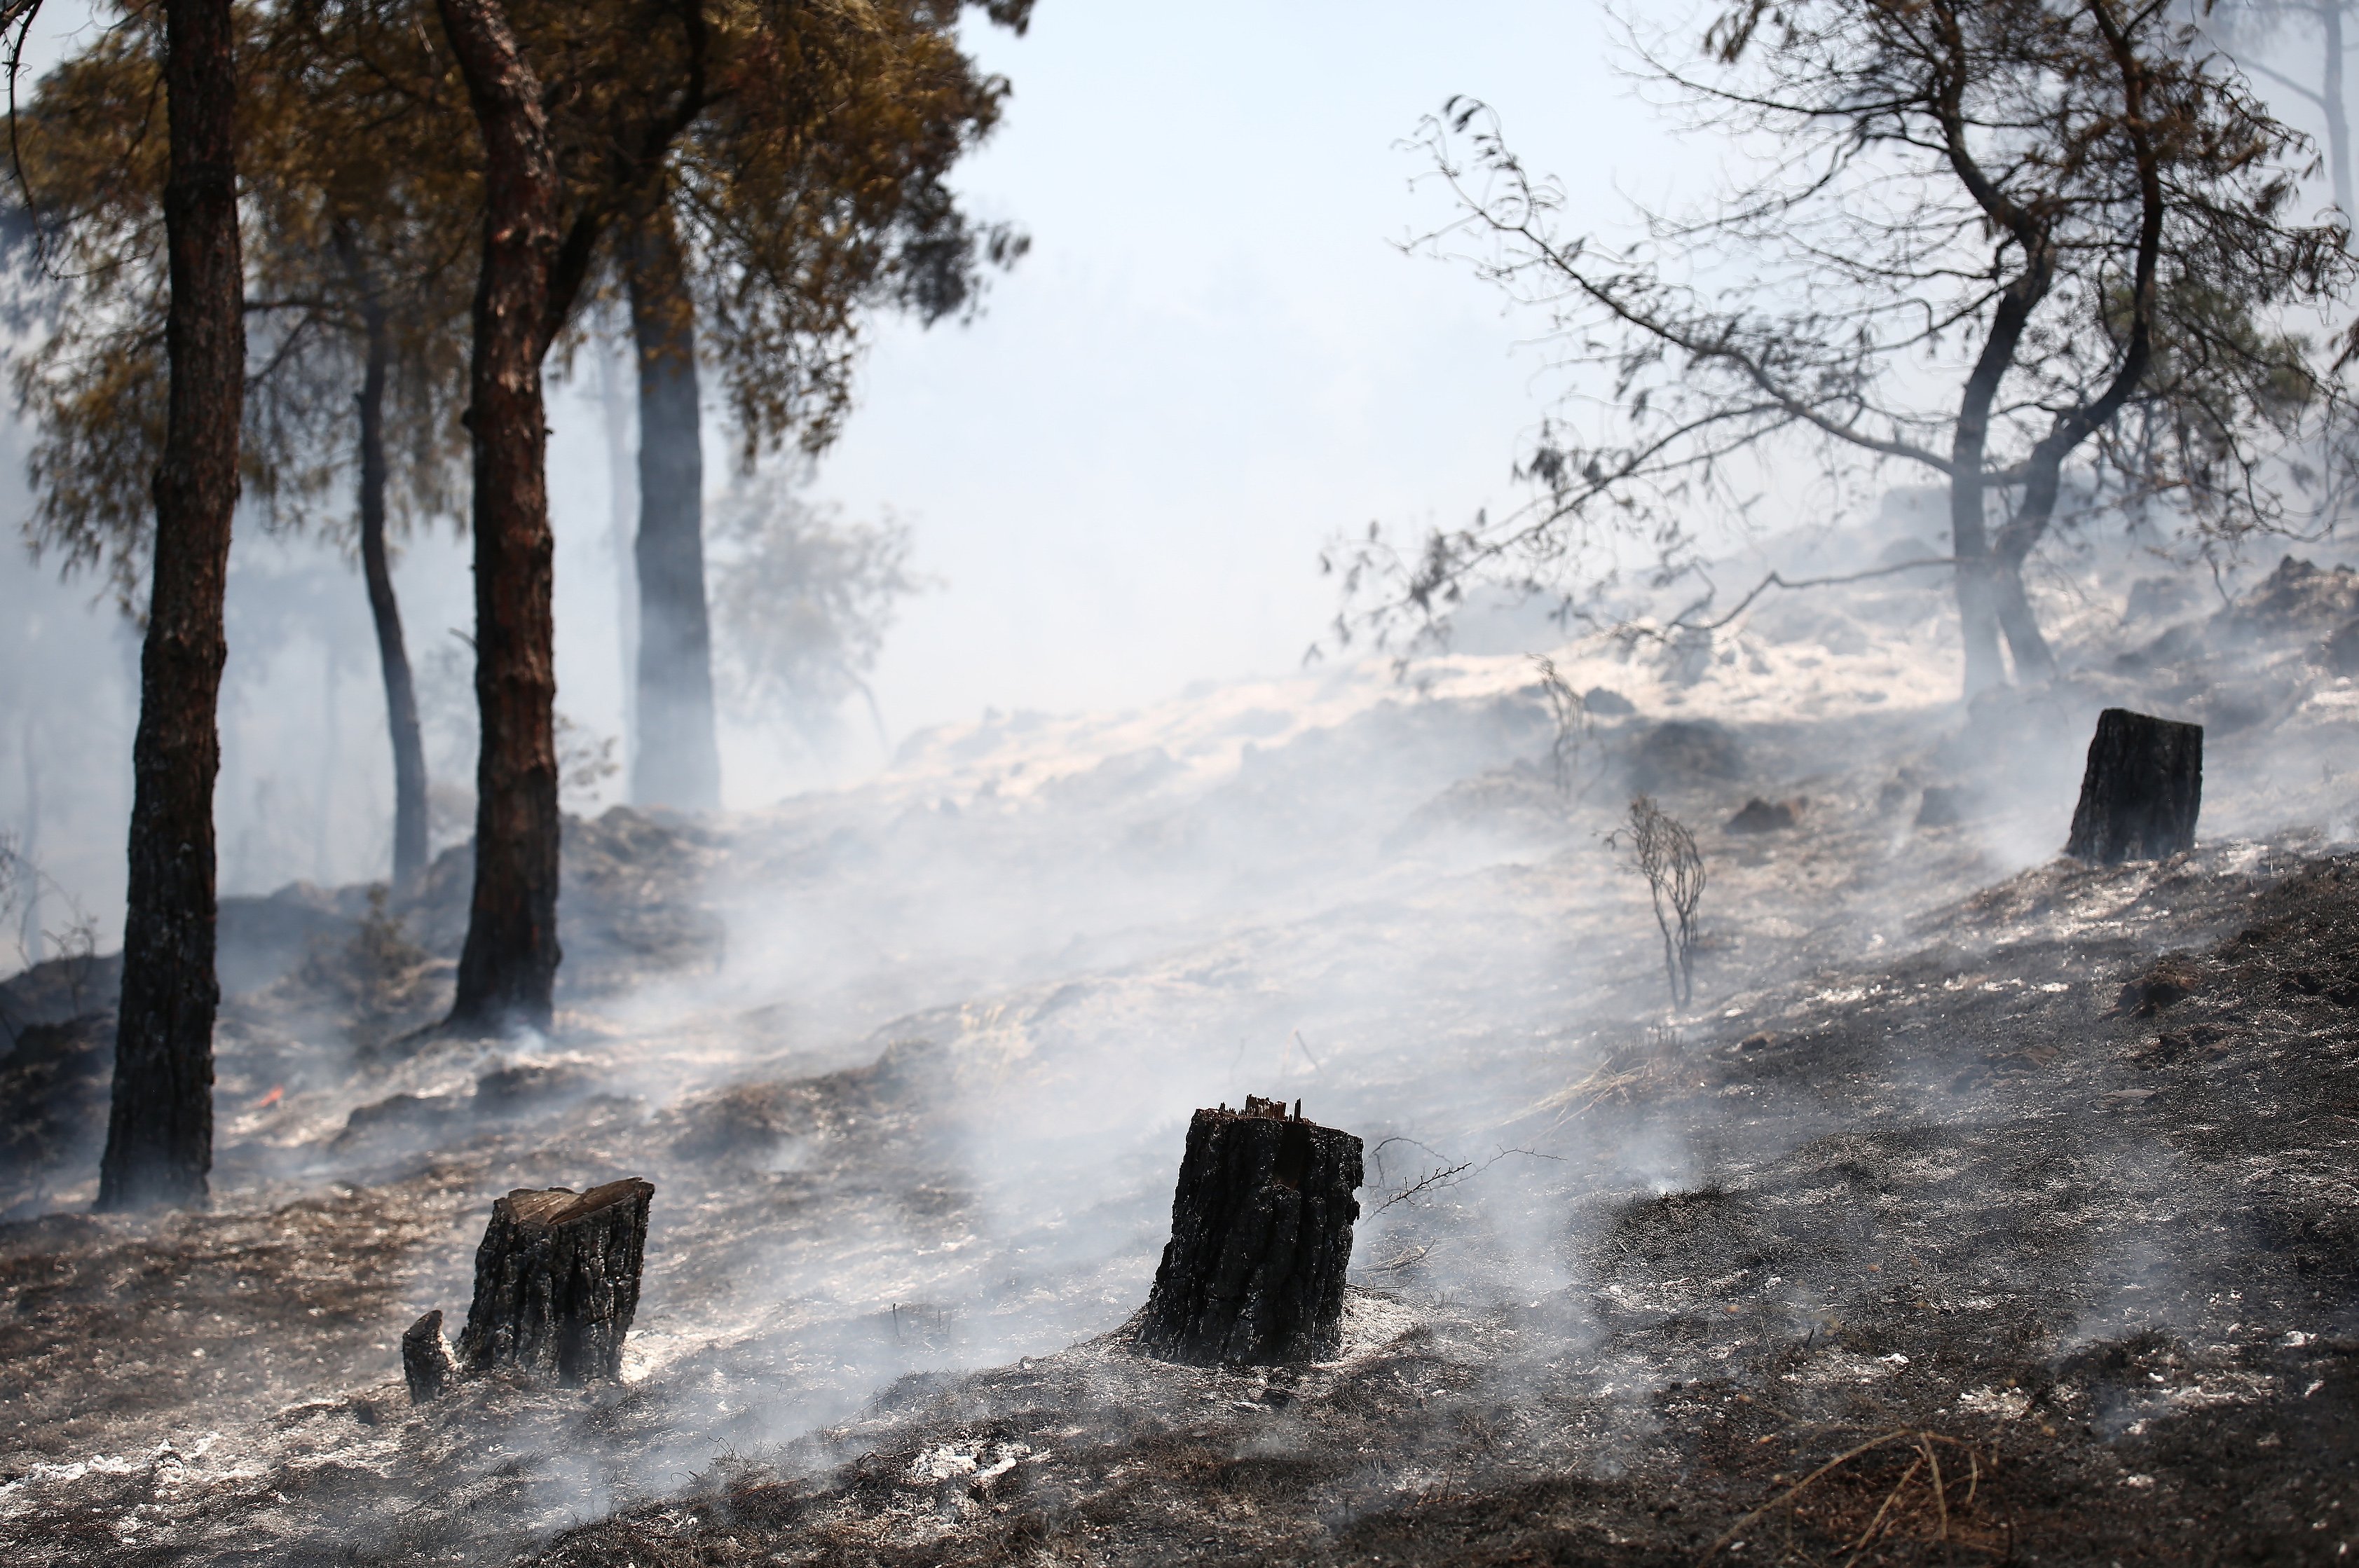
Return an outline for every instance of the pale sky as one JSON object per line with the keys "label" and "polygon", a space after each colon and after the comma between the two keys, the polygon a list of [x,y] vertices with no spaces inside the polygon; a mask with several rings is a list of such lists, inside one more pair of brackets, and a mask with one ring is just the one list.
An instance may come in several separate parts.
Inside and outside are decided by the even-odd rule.
{"label": "pale sky", "polygon": [[1492,98],[1537,166],[1561,171],[1591,202],[1618,211],[1611,178],[1660,179],[1669,138],[1608,66],[1602,16],[1591,4],[1217,3],[1176,15],[1080,0],[1043,0],[1027,38],[973,29],[984,59],[1016,86],[1004,127],[962,179],[974,211],[1027,226],[1035,246],[972,327],[882,330],[857,413],[817,484],[855,516],[888,508],[916,522],[919,564],[945,585],[910,606],[880,668],[877,692],[895,731],[1000,708],[1125,705],[1206,678],[1291,668],[1334,610],[1333,589],[1315,570],[1320,546],[1338,531],[1454,521],[1505,497],[1518,433],[1538,419],[1534,356],[1516,350],[1534,322],[1504,319],[1499,297],[1462,269],[1402,255],[1393,243],[1447,210],[1437,193],[1410,189],[1420,161],[1396,145],[1453,92]]}

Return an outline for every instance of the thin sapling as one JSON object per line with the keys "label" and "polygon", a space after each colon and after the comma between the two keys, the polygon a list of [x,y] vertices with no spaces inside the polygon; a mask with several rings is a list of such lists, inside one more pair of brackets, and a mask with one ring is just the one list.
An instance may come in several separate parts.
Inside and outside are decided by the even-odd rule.
{"label": "thin sapling", "polygon": [[1626,826],[1607,837],[1608,846],[1628,849],[1630,868],[1646,879],[1664,946],[1667,978],[1675,1007],[1692,1002],[1692,953],[1695,914],[1706,882],[1706,867],[1692,833],[1643,793],[1631,800]]}

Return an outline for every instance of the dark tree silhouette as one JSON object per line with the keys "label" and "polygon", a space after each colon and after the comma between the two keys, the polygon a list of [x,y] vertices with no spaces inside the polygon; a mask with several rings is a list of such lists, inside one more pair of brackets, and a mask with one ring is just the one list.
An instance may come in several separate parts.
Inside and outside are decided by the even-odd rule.
{"label": "dark tree silhouette", "polygon": [[392,870],[396,886],[408,886],[425,869],[429,854],[428,779],[414,679],[392,578],[386,541],[387,465],[385,436],[386,385],[394,353],[389,308],[374,275],[348,238],[342,247],[345,267],[359,301],[364,347],[362,385],[355,400],[358,414],[359,549],[379,651],[397,784]]}
{"label": "dark tree silhouette", "polygon": [[[677,0],[662,8],[670,25],[660,40],[646,36],[626,15],[561,10],[538,17],[554,29],[549,49],[568,72],[546,82],[527,59],[501,0],[437,0],[480,130],[484,164],[483,259],[474,310],[468,425],[473,449],[477,695],[481,728],[473,890],[450,1026],[462,1031],[549,1024],[560,951],[556,929],[560,827],[554,712],[552,539],[548,511],[541,362],[572,315],[601,240],[631,198],[655,181],[669,145],[708,106],[710,32],[702,0]],[[545,102],[568,104],[571,115],[560,135]]]}
{"label": "dark tree silhouette", "polygon": [[498,1028],[513,1020],[547,1027],[558,964],[559,781],[553,730],[552,538],[548,512],[541,362],[548,343],[552,274],[560,254],[560,177],[538,79],[524,59],[498,0],[437,0],[481,130],[484,158],[484,214],[467,421],[473,442],[477,697],[482,728],[473,892],[451,1022],[457,1026]]}
{"label": "dark tree silhouette", "polygon": [[166,337],[169,385],[162,465],[157,470],[154,582],[142,661],[121,993],[111,1116],[97,1205],[103,1210],[204,1200],[212,1156],[212,1033],[220,992],[215,970],[216,875],[212,794],[220,763],[216,706],[225,652],[222,617],[231,523],[239,491],[237,456],[245,378],[245,338],[234,134],[237,93],[231,0],[167,0],[165,59],[170,165],[164,198],[170,295]]}
{"label": "dark tree silhouette", "polygon": [[[1007,85],[977,71],[957,39],[959,7],[899,4],[777,22],[775,36],[793,38],[795,70],[759,69],[772,44],[740,14],[719,23],[715,46],[731,85],[681,136],[659,189],[643,194],[619,251],[639,366],[636,724],[632,795],[638,803],[696,810],[720,804],[711,626],[704,568],[700,352],[719,371],[746,464],[790,437],[810,454],[830,444],[847,408],[864,316],[876,308],[904,308],[929,325],[972,304],[984,266],[1012,265],[1025,243],[1010,228],[972,223],[944,183],[956,162],[995,127]],[[1021,33],[1028,20],[1028,0],[989,6],[990,19]]]}

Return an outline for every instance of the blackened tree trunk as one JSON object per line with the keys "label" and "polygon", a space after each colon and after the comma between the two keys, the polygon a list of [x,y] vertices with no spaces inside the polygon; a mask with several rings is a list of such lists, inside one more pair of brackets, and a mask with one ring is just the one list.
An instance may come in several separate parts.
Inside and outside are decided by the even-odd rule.
{"label": "blackened tree trunk", "polygon": [[2132,860],[2159,860],[2192,849],[2201,795],[2202,727],[2162,719],[2117,708],[2102,711],[2087,756],[2084,778],[2065,853],[2095,864],[2111,865]]}
{"label": "blackened tree trunk", "polygon": [[638,729],[631,792],[637,804],[702,812],[719,807],[720,785],[701,531],[702,462],[693,301],[687,284],[686,263],[669,202],[658,199],[628,236],[628,291],[638,371],[640,522],[635,550],[640,597],[636,710]]}
{"label": "blackened tree trunk", "polygon": [[1245,1110],[1199,1109],[1192,1117],[1174,1200],[1172,1231],[1136,1332],[1139,1344],[1153,1353],[1185,1363],[1266,1365],[1304,1360],[1332,1353],[1339,1341],[1344,1285],[1359,1206],[1352,1195],[1364,1179],[1361,1139],[1288,1115],[1282,1104],[1248,1097]]}
{"label": "blackened tree trunk", "polygon": [[1992,405],[2034,310],[2052,285],[2053,251],[2042,245],[2027,248],[2024,268],[2000,295],[1991,329],[1962,392],[1951,441],[1950,503],[1956,592],[1963,646],[1963,694],[1968,699],[2006,683],[1999,646],[1998,592],[1985,516],[1987,484],[1984,470]]}
{"label": "blackened tree trunk", "polygon": [[236,93],[230,0],[171,0],[165,5],[168,171],[164,198],[170,292],[166,333],[169,382],[164,454],[156,476],[155,575],[143,651],[115,1071],[97,1206],[104,1210],[204,1200],[212,1153],[212,1032],[220,996],[215,967],[216,868],[212,796],[219,763],[217,702],[225,651],[223,610],[232,519],[239,491],[237,461],[245,374],[242,265],[237,222],[234,131]]}
{"label": "blackened tree trunk", "polygon": [[636,1310],[653,1185],[632,1177],[577,1194],[567,1188],[514,1191],[497,1202],[477,1254],[473,1300],[457,1347],[457,1364],[471,1375],[506,1368],[572,1383],[617,1378],[624,1341]]}
{"label": "blackened tree trunk", "polygon": [[2155,134],[2146,119],[2147,67],[2125,55],[2121,60],[2125,137],[2131,151],[2140,204],[2138,241],[2126,298],[2129,316],[2122,357],[2106,386],[2093,399],[2060,411],[2021,464],[2020,491],[2012,514],[1994,543],[1995,605],[2021,682],[2052,680],[2058,668],[2023,590],[2022,568],[2051,524],[2061,489],[2062,467],[2073,451],[2117,416],[2152,364],[2158,273],[2166,200]]}
{"label": "blackened tree trunk", "polygon": [[553,543],[548,514],[541,364],[552,267],[558,257],[560,182],[538,78],[523,59],[499,0],[438,0],[439,13],[464,77],[484,146],[486,205],[483,260],[474,306],[468,422],[473,445],[476,686],[481,722],[473,890],[450,1026],[466,1031],[549,1025],[560,952],[557,935],[560,847],[559,784],[553,733]]}
{"label": "blackened tree trunk", "polygon": [[391,354],[389,316],[379,291],[347,235],[342,237],[346,265],[361,296],[364,342],[364,381],[358,396],[360,553],[380,656],[395,774],[394,886],[410,886],[425,868],[429,852],[428,783],[413,676],[390,570],[386,540],[387,470],[383,427],[385,393]]}

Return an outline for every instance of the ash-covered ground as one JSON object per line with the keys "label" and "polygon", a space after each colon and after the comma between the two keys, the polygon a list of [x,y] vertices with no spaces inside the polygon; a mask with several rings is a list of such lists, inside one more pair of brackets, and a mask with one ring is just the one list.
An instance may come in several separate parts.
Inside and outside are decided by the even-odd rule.
{"label": "ash-covered ground", "polygon": [[[303,889],[226,907],[216,1203],[206,1215],[91,1217],[113,978],[103,959],[50,965],[0,989],[11,1039],[0,1182],[0,1552],[9,1563],[1905,1562],[2342,1561],[2358,1527],[2359,860],[2349,859],[2359,694],[2334,633],[2359,612],[2359,578],[2288,565],[2228,605],[2143,589],[2049,607],[2077,672],[2057,691],[1957,707],[1936,592],[1895,583],[1767,603],[1736,633],[1669,648],[1584,642],[1555,654],[1596,720],[1565,752],[1523,657],[1477,654],[1213,687],[1119,719],[1014,718],[919,738],[878,783],[694,825],[617,812],[568,829],[563,1012],[550,1039],[431,1039],[463,918],[463,853],[403,901]],[[1143,1359],[1119,1336],[1154,1271],[1188,1113],[1250,1092],[1289,1099],[1369,1146],[1344,1354],[1321,1366],[1213,1373]],[[400,1390],[397,1336],[426,1308],[459,1314],[492,1196],[635,1174],[657,1184],[646,1289],[621,1386],[564,1390],[484,1382],[422,1411]],[[2091,722],[2111,702],[2208,724],[2202,842],[2176,862],[2097,871],[2058,860]],[[1710,870],[1695,1005],[1669,1011],[1655,922],[1605,834],[1637,787],[1699,828]]]}

